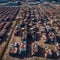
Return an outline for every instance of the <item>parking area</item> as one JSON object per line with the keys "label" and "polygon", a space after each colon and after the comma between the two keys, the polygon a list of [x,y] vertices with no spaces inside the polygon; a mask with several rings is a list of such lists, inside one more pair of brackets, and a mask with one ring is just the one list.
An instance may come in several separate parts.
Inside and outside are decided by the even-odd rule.
{"label": "parking area", "polygon": [[[16,24],[16,21],[14,20],[18,13],[19,9],[18,7],[14,7],[4,6],[0,6],[0,58],[1,58],[5,50],[7,45],[8,45],[10,37],[11,37],[12,33],[13,30]],[[12,12],[11,13],[11,11],[12,11]],[[14,12],[14,13],[13,14],[13,12]]]}

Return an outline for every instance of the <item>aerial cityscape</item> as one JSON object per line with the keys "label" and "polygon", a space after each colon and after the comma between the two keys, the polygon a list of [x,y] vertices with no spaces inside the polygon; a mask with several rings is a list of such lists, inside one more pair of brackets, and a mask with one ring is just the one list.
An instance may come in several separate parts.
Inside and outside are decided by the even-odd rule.
{"label": "aerial cityscape", "polygon": [[0,60],[60,60],[60,0],[0,0]]}

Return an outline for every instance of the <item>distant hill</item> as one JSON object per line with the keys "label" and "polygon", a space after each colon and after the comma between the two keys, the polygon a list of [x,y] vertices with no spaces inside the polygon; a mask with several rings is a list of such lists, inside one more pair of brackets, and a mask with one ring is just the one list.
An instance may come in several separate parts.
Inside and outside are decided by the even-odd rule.
{"label": "distant hill", "polygon": [[60,1],[60,0],[29,0],[32,1]]}
{"label": "distant hill", "polygon": [[0,0],[0,3],[8,2],[8,0]]}
{"label": "distant hill", "polygon": [[48,2],[54,1],[59,2],[60,0],[42,0],[45,1],[50,1]]}
{"label": "distant hill", "polygon": [[[0,0],[0,3],[4,2],[13,1],[28,1],[26,0]],[[49,2],[53,1],[60,2],[60,0],[27,0],[30,1],[49,1]]]}
{"label": "distant hill", "polygon": [[48,2],[54,1],[59,2],[60,0],[27,0],[30,1],[50,1]]}

